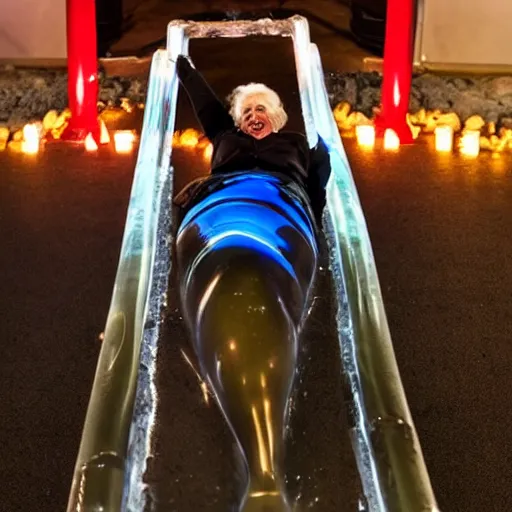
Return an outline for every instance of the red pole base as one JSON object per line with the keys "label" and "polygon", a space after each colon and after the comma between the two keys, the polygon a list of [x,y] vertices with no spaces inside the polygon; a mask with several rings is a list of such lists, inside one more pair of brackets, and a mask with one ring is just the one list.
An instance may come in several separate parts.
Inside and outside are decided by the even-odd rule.
{"label": "red pole base", "polygon": [[94,124],[89,122],[86,128],[82,127],[79,123],[74,122],[72,117],[68,126],[64,130],[60,138],[61,140],[71,142],[83,142],[89,133],[91,133],[97,145],[100,145],[100,138],[101,132],[100,125],[98,119]]}
{"label": "red pole base", "polygon": [[374,122],[375,127],[376,137],[383,138],[385,133],[386,129],[392,129],[397,135],[400,141],[400,145],[405,145],[412,144],[414,141],[413,135],[410,127],[405,120],[390,120],[386,119],[383,115],[379,115],[375,117]]}

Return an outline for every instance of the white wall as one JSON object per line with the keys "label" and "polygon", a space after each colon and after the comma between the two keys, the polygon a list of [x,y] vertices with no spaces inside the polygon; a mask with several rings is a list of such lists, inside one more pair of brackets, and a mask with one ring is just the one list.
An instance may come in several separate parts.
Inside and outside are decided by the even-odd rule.
{"label": "white wall", "polygon": [[512,66],[512,0],[419,0],[419,28],[418,35],[422,36],[416,41],[416,62],[421,63],[432,63],[489,66]]}
{"label": "white wall", "polygon": [[66,58],[66,0],[0,0],[0,59],[59,59]]}

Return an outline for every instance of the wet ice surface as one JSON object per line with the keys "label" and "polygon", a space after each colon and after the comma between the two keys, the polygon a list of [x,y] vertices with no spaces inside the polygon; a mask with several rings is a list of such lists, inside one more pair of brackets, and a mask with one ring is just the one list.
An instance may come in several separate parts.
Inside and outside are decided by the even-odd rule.
{"label": "wet ice surface", "polygon": [[[199,379],[184,355],[198,368],[171,284],[167,312],[160,335],[156,381],[158,396],[157,414],[153,437],[152,456],[149,460],[145,480],[148,485],[146,511],[198,511],[224,512],[237,510],[238,497],[245,484],[245,472],[240,464],[233,438],[222,414],[210,395],[207,402]],[[343,401],[342,378],[330,273],[326,267],[326,255],[324,250],[315,288],[313,309],[304,330],[300,348],[299,365],[286,444],[287,485],[290,497],[297,503],[295,510],[315,510],[327,512],[356,510],[360,484],[351,450]]]}

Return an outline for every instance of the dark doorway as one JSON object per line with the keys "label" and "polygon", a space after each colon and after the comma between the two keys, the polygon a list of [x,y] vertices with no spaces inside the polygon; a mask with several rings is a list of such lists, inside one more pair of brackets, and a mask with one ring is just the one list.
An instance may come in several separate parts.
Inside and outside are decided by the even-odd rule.
{"label": "dark doorway", "polygon": [[123,0],[96,0],[96,13],[97,35],[97,44],[98,56],[102,57],[106,55],[111,45],[120,38],[122,33],[123,21]]}

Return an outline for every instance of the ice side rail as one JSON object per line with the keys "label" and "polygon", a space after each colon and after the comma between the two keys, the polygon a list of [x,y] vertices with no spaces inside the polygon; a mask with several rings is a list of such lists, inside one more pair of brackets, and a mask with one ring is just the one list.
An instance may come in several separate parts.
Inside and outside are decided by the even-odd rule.
{"label": "ice side rail", "polygon": [[[155,291],[154,281],[155,256],[159,235],[157,231],[159,215],[169,215],[165,210],[169,199],[161,194],[164,187],[172,178],[169,167],[178,83],[166,50],[159,50],[154,55],[151,66],[146,106],[139,149],[116,277],[102,345],[87,411],[67,508],[67,512],[104,511],[119,511],[122,505],[128,442],[138,375],[141,343],[149,317],[158,318],[164,296],[150,297],[150,291]],[[160,273],[165,276],[167,269],[161,269]],[[155,330],[155,319],[150,327]]]}

